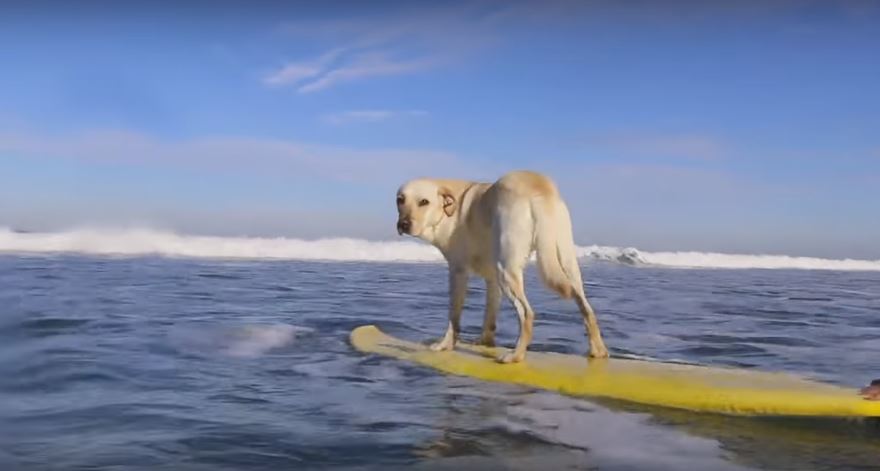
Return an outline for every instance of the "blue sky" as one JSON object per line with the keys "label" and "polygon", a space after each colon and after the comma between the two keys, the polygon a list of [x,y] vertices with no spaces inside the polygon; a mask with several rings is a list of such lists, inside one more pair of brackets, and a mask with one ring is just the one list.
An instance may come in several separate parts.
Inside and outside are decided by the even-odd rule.
{"label": "blue sky", "polygon": [[649,250],[696,250],[880,258],[880,3],[868,1],[830,2],[788,1],[764,2],[537,2],[183,2],[168,6],[138,2],[35,3],[0,7],[0,168],[0,225],[44,230],[87,225],[144,226],[213,234],[394,238],[394,192],[403,179],[424,175],[490,180],[513,168],[531,168],[553,175],[570,203],[578,243],[634,246]]}

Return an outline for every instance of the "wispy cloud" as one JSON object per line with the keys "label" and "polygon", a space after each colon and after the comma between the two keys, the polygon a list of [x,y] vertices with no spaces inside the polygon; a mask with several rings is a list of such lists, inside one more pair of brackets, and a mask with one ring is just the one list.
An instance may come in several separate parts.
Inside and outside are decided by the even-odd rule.
{"label": "wispy cloud", "polygon": [[277,85],[296,84],[315,77],[322,73],[326,68],[330,67],[335,59],[346,51],[343,49],[332,49],[313,60],[309,61],[291,63],[287,64],[264,78],[264,82],[268,85]]}
{"label": "wispy cloud", "polygon": [[390,11],[378,17],[319,21],[298,21],[285,24],[282,29],[289,36],[312,46],[316,51],[312,57],[292,60],[266,75],[263,80],[267,85],[292,87],[302,94],[318,92],[343,83],[384,76],[391,76],[415,73],[450,63],[477,52],[496,41],[499,24],[509,20],[508,16],[521,11],[516,1],[508,5],[496,6],[476,2],[451,6],[424,6]]}
{"label": "wispy cloud", "polygon": [[614,132],[612,133],[599,133],[589,136],[583,141],[587,147],[623,156],[636,157],[650,157],[713,161],[722,159],[727,151],[727,145],[720,139],[711,135],[699,134],[668,134],[652,132]]}
{"label": "wispy cloud", "polygon": [[335,85],[373,77],[398,75],[417,72],[435,66],[439,61],[430,57],[421,57],[414,59],[402,59],[393,57],[389,51],[352,52],[350,48],[342,48],[329,51],[314,59],[289,63],[265,77],[264,84],[271,86],[292,86],[301,94],[307,94],[327,89]]}
{"label": "wispy cloud", "polygon": [[429,59],[407,60],[396,60],[388,57],[383,53],[369,53],[355,56],[350,63],[329,71],[315,80],[298,87],[299,93],[309,93],[325,89],[339,83],[377,76],[404,74],[417,71],[431,66],[433,62]]}
{"label": "wispy cloud", "polygon": [[183,168],[209,172],[228,172],[294,176],[300,178],[316,177],[333,181],[385,185],[397,185],[404,179],[428,175],[440,175],[469,178],[493,175],[481,165],[452,153],[440,150],[387,148],[352,148],[309,143],[292,140],[242,136],[207,136],[174,140],[126,130],[93,130],[65,134],[12,132],[0,133],[0,155],[30,158],[66,158],[83,162],[162,166],[168,168]]}
{"label": "wispy cloud", "polygon": [[400,110],[378,109],[367,109],[365,110],[350,110],[327,114],[321,117],[323,122],[334,125],[340,125],[352,123],[373,123],[385,121],[397,118],[416,117],[426,116],[428,113],[422,110]]}

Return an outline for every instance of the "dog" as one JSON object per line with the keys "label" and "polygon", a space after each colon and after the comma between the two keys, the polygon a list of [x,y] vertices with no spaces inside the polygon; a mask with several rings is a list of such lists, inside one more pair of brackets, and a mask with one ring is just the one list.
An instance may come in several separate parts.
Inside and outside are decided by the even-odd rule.
{"label": "dog", "polygon": [[565,299],[574,299],[582,315],[589,342],[589,357],[605,359],[608,355],[595,314],[585,295],[573,239],[570,214],[555,183],[548,177],[536,172],[523,170],[507,173],[493,183],[451,179],[421,178],[410,180],[399,187],[397,194],[397,234],[416,237],[431,244],[441,252],[448,264],[448,325],[444,336],[429,347],[434,351],[452,350],[459,338],[461,313],[465,300],[469,276],[475,274],[483,278],[486,284],[486,302],[480,344],[494,347],[496,319],[503,295],[513,304],[519,319],[519,333],[515,349],[497,358],[500,363],[517,363],[523,361],[532,338],[534,313],[526,297],[523,272],[534,251],[541,278],[547,287]]}

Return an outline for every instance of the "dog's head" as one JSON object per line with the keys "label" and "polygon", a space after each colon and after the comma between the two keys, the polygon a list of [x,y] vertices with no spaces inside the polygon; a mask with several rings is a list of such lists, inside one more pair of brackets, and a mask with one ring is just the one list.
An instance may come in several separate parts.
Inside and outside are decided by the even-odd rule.
{"label": "dog's head", "polygon": [[397,193],[397,209],[398,213],[397,230],[400,235],[405,234],[425,239],[427,229],[432,229],[442,222],[444,218],[452,216],[456,209],[456,198],[449,189],[438,182],[427,179],[418,179],[409,181],[400,187]]}

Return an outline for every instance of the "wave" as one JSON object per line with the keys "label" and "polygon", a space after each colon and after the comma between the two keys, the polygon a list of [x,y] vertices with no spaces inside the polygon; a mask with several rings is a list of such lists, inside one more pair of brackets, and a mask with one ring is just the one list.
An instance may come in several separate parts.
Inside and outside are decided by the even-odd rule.
{"label": "wave", "polygon": [[[114,256],[143,256],[154,255],[172,257],[230,259],[384,262],[417,262],[436,263],[444,261],[437,249],[418,241],[373,241],[350,238],[331,238],[308,240],[294,238],[234,237],[186,235],[154,229],[78,229],[56,232],[23,232],[0,227],[0,253],[29,253],[33,254],[74,253]],[[583,260],[595,260],[627,265],[675,268],[772,269],[795,269],[861,271],[880,271],[880,260],[831,259],[777,255],[745,255],[699,252],[650,252],[627,248],[592,245],[577,248],[578,257]]]}
{"label": "wave", "polygon": [[642,252],[644,261],[651,265],[686,268],[762,269],[793,269],[816,270],[860,271],[880,271],[880,260],[836,259],[779,255],[747,255],[695,252]]}

